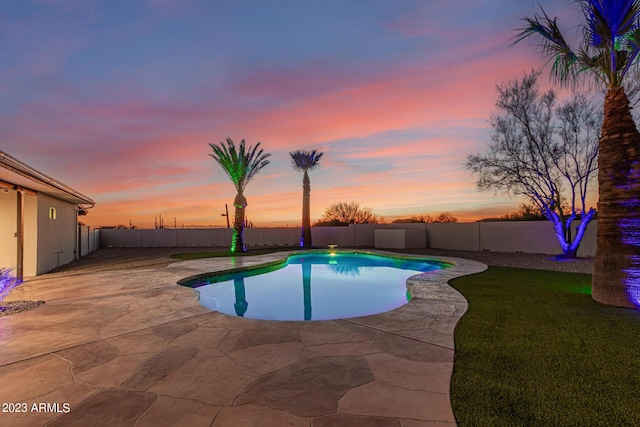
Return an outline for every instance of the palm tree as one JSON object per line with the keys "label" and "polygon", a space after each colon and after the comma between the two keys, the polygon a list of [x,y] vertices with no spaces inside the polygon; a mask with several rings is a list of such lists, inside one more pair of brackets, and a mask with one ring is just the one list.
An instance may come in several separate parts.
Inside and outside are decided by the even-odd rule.
{"label": "palm tree", "polygon": [[557,26],[556,19],[551,20],[543,10],[532,18],[524,18],[527,24],[515,38],[515,44],[533,35],[541,39],[541,51],[552,61],[551,75],[561,84],[579,83],[585,72],[595,81],[606,86],[604,105],[604,118],[599,146],[599,192],[597,245],[592,283],[592,298],[604,304],[625,307],[640,307],[640,135],[632,117],[624,85],[632,68],[636,66],[640,48],[640,0],[578,0],[585,18],[582,28],[584,37],[577,50],[572,49]]}
{"label": "palm tree", "polygon": [[237,192],[234,202],[235,210],[234,227],[232,239],[231,252],[246,251],[243,239],[243,232],[245,224],[245,208],[248,204],[243,192],[246,186],[257,173],[264,167],[271,162],[265,159],[271,155],[268,153],[263,153],[264,149],[259,149],[261,142],[259,142],[254,146],[249,146],[248,150],[245,150],[245,141],[243,138],[237,151],[233,139],[227,138],[225,143],[220,141],[220,145],[209,144],[215,154],[208,154],[217,161],[233,182]]}
{"label": "palm tree", "polygon": [[303,171],[303,201],[302,224],[300,246],[306,248],[312,247],[310,212],[310,181],[308,172],[316,167],[324,153],[316,150],[306,151],[308,150],[299,150],[294,152],[289,153],[292,159],[292,163],[295,170],[299,171]]}

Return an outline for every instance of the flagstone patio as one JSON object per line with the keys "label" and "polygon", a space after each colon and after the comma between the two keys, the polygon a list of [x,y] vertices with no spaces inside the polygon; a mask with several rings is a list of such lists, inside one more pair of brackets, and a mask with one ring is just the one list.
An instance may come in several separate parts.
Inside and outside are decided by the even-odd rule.
{"label": "flagstone patio", "polygon": [[333,321],[285,322],[255,320],[232,317],[205,309],[198,304],[196,290],[176,285],[177,280],[197,274],[265,263],[284,258],[287,251],[254,257],[218,258],[178,262],[162,268],[84,273],[57,273],[32,278],[11,299],[46,300],[45,304],[31,311],[0,318],[0,425],[23,426],[174,426],[382,426],[456,426],[448,395],[454,355],[453,330],[468,306],[464,298],[445,283],[451,278],[484,271],[487,266],[478,262],[446,257],[457,265],[438,273],[415,276],[407,282],[414,297],[408,304],[393,311],[372,316]]}

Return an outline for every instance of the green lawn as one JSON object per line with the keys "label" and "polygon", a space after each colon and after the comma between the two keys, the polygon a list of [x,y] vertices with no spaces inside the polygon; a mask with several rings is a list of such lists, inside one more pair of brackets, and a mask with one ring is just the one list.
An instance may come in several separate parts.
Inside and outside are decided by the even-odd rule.
{"label": "green lawn", "polygon": [[485,273],[453,279],[450,284],[465,296],[470,307],[455,330],[456,352],[451,394],[454,412],[460,426],[640,426],[640,310],[614,308],[595,303],[590,296],[591,275],[496,267],[491,267]]}
{"label": "green lawn", "polygon": [[233,253],[229,251],[208,252],[186,253],[176,254],[170,256],[174,259],[189,260],[207,258],[218,257],[241,256],[247,256],[260,255],[283,251],[289,251],[299,249],[299,247],[292,246],[290,247],[282,247],[260,248],[256,248],[250,249],[246,252],[239,252]]}

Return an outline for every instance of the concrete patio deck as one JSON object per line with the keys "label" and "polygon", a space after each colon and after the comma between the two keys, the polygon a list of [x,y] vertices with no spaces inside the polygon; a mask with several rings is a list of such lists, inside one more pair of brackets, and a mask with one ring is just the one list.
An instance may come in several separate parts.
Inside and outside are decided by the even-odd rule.
{"label": "concrete patio deck", "polygon": [[30,311],[0,318],[0,425],[23,426],[306,426],[385,426],[456,426],[449,397],[454,351],[453,328],[468,306],[464,298],[445,283],[451,278],[484,271],[487,266],[478,262],[446,257],[457,265],[436,274],[419,275],[407,280],[414,298],[408,304],[393,311],[372,316],[332,321],[290,322],[262,321],[232,317],[205,309],[198,304],[196,290],[176,285],[177,280],[193,275],[268,262],[284,258],[290,251],[250,257],[222,258],[177,262],[163,268],[87,273],[58,273],[32,278],[25,283],[23,292],[9,299],[46,300],[46,304]]}

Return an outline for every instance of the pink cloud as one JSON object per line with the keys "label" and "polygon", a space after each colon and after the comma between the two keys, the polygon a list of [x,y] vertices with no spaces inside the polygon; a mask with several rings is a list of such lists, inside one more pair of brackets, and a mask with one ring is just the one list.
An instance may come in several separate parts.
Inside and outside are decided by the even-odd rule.
{"label": "pink cloud", "polygon": [[428,66],[410,70],[386,80],[365,81],[355,86],[336,93],[321,95],[292,104],[254,114],[235,126],[239,128],[254,129],[278,147],[287,147],[295,140],[314,141],[329,140],[356,136],[360,137],[388,130],[419,126],[437,126],[444,122],[453,121],[460,123],[487,119],[486,111],[491,109],[495,98],[494,84],[521,74],[527,66],[513,57],[488,62],[457,64],[447,71],[447,81],[435,81],[432,77],[435,70]]}

